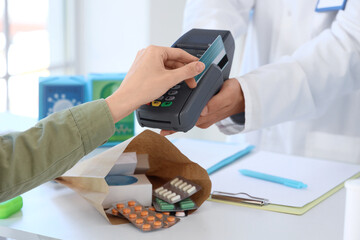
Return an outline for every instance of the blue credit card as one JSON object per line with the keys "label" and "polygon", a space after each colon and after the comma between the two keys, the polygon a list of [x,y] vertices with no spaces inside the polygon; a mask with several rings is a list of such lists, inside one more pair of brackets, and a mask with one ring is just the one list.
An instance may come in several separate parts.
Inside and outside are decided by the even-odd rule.
{"label": "blue credit card", "polygon": [[224,44],[222,40],[222,37],[219,35],[209,47],[201,57],[199,60],[205,64],[205,68],[204,71],[196,76],[195,77],[196,82],[199,82],[204,74],[205,73],[212,63],[217,64],[221,61],[226,54]]}

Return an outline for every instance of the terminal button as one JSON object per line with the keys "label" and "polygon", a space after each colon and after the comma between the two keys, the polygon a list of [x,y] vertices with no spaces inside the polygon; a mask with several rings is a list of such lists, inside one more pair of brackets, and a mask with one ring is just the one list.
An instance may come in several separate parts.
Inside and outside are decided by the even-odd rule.
{"label": "terminal button", "polygon": [[167,96],[165,99],[165,101],[173,101],[175,98],[175,96]]}
{"label": "terminal button", "polygon": [[176,90],[170,90],[168,93],[168,95],[175,95],[179,92]]}
{"label": "terminal button", "polygon": [[164,102],[160,105],[163,107],[168,107],[172,105],[172,102]]}
{"label": "terminal button", "polygon": [[157,107],[159,107],[161,105],[161,101],[153,101],[152,104],[152,106]]}
{"label": "terminal button", "polygon": [[164,96],[161,96],[156,100],[160,101],[164,99]]}

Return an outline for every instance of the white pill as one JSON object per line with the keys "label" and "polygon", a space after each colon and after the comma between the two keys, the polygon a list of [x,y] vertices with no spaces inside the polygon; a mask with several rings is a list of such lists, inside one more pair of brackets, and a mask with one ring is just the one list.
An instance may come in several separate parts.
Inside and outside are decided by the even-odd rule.
{"label": "white pill", "polygon": [[181,190],[186,191],[192,187],[192,185],[190,184],[188,185]]}
{"label": "white pill", "polygon": [[177,187],[184,182],[182,181],[184,180],[180,180],[173,185],[176,187]]}
{"label": "white pill", "polygon": [[169,183],[172,185],[173,185],[178,181],[180,180],[177,178],[176,178]]}
{"label": "white pill", "polygon": [[164,189],[158,192],[160,193],[157,194],[161,195],[169,190],[166,189]]}
{"label": "white pill", "polygon": [[173,202],[176,201],[180,199],[180,195],[177,195],[171,198],[172,203]]}
{"label": "white pill", "polygon": [[160,187],[156,189],[155,192],[156,193],[158,193],[165,188],[162,187]]}
{"label": "white pill", "polygon": [[182,184],[178,187],[181,191],[186,185],[187,187],[187,185],[186,181],[185,183]]}
{"label": "white pill", "polygon": [[178,217],[185,217],[185,212],[181,211],[180,212],[176,212],[175,216]]}
{"label": "white pill", "polygon": [[176,195],[177,194],[173,192],[174,193],[172,193],[166,197],[168,198],[166,199],[170,199]]}
{"label": "white pill", "polygon": [[191,187],[191,188],[186,191],[188,192],[186,193],[191,194],[195,191],[196,191],[196,187],[194,186]]}
{"label": "white pill", "polygon": [[164,193],[163,196],[164,197],[166,197],[172,193],[172,191],[168,191]]}

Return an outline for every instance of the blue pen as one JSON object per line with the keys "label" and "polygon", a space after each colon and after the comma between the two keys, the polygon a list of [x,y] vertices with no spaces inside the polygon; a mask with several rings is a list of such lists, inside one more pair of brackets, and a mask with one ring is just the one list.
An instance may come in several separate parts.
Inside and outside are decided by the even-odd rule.
{"label": "blue pen", "polygon": [[244,149],[225,159],[219,162],[207,169],[208,176],[209,175],[213,173],[223,167],[226,166],[249,153],[256,147],[252,145],[250,145]]}
{"label": "blue pen", "polygon": [[259,179],[276,183],[284,185],[290,187],[300,189],[305,188],[308,186],[307,185],[299,181],[284,178],[267,174],[250,170],[246,169],[240,169],[239,172],[244,175],[247,176]]}

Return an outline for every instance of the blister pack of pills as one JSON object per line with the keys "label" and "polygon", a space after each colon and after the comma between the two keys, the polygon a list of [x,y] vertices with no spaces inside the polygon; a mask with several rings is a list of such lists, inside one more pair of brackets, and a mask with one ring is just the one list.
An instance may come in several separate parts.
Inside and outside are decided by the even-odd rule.
{"label": "blister pack of pills", "polygon": [[[104,211],[106,212],[106,213],[116,217],[122,218],[126,218],[121,214],[120,214],[116,207],[112,207]],[[156,209],[152,206],[150,207],[144,208],[149,210],[152,211],[156,211]],[[120,203],[119,205],[120,209],[122,205]],[[118,204],[112,204],[115,206]]]}
{"label": "blister pack of pills", "polygon": [[163,212],[176,212],[192,210],[196,209],[199,207],[189,198],[188,198],[174,204],[169,203],[164,201],[163,200],[158,198],[154,198],[153,202],[154,208],[155,206],[156,211]]}
{"label": "blister pack of pills", "polygon": [[153,191],[153,196],[154,196],[163,200],[169,203],[176,203],[180,201],[189,197],[199,191],[201,188],[200,186],[182,177],[179,176],[166,183],[162,186],[158,188]]}
{"label": "blister pack of pills", "polygon": [[106,210],[105,209],[105,213],[110,214],[110,215],[122,218],[124,218],[115,207],[112,207],[110,208]]}
{"label": "blister pack of pills", "polygon": [[168,228],[176,224],[180,219],[176,217],[167,215],[161,213],[157,213],[149,208],[146,208],[134,200],[129,200],[131,201],[126,201],[118,203],[114,206],[122,216],[129,220],[132,224],[138,228],[143,231],[151,231],[160,229],[164,228]]}

